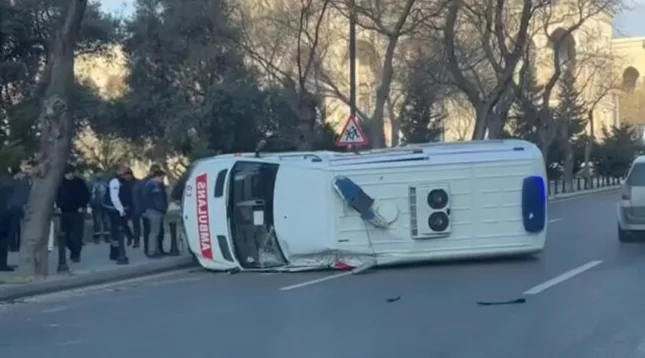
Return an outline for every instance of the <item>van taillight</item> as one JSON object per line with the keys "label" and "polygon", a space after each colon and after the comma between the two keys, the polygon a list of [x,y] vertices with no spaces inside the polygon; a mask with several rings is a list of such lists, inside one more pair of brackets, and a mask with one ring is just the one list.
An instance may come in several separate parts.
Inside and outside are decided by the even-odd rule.
{"label": "van taillight", "polygon": [[624,185],[623,190],[621,195],[621,199],[624,200],[631,200],[631,186],[627,185]]}

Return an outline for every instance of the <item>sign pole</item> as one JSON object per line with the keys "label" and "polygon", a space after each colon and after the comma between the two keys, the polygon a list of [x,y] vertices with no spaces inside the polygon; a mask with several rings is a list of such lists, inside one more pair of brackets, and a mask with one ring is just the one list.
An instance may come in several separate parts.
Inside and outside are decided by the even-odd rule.
{"label": "sign pole", "polygon": [[350,0],[349,5],[349,57],[350,95],[350,118],[356,118],[356,70],[356,21],[355,0]]}
{"label": "sign pole", "polygon": [[[356,32],[356,17],[355,0],[349,0],[349,7],[349,58],[350,94],[349,98],[350,112],[350,119],[356,120],[356,114],[357,110],[356,105]],[[358,146],[352,145],[347,145],[346,148],[350,151],[356,152]],[[341,133],[342,136],[345,133]]]}

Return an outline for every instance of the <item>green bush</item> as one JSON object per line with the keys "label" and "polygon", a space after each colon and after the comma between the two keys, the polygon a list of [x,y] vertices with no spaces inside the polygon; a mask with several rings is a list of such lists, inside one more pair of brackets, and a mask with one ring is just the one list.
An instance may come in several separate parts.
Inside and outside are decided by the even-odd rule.
{"label": "green bush", "polygon": [[603,128],[603,135],[604,139],[599,143],[595,143],[594,148],[592,153],[594,166],[598,175],[613,177],[621,177],[626,175],[633,160],[636,156],[642,153],[643,147],[643,142],[642,138],[634,127],[628,124],[623,124],[619,126],[614,126],[608,129]]}

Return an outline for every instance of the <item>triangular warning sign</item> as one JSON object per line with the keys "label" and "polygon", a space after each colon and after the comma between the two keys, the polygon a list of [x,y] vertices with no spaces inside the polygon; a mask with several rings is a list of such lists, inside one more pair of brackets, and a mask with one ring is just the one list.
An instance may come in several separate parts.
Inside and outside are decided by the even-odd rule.
{"label": "triangular warning sign", "polygon": [[336,143],[337,146],[345,147],[354,146],[365,146],[368,144],[368,140],[360,124],[354,116],[350,116],[343,129]]}

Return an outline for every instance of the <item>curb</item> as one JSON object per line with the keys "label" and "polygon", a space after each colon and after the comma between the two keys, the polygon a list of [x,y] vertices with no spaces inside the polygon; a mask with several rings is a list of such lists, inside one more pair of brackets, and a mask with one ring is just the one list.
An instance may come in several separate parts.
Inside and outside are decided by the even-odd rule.
{"label": "curb", "polygon": [[11,285],[4,287],[0,286],[0,303],[4,303],[29,297],[53,293],[126,280],[139,277],[163,273],[196,266],[191,256],[188,257],[182,257],[170,260],[131,266],[110,271],[81,274],[45,281]]}
{"label": "curb", "polygon": [[612,186],[610,187],[606,187],[588,190],[579,191],[575,192],[565,193],[556,194],[549,197],[549,201],[557,201],[562,199],[566,199],[579,197],[583,197],[601,193],[604,193],[612,191],[619,190],[622,186]]}

